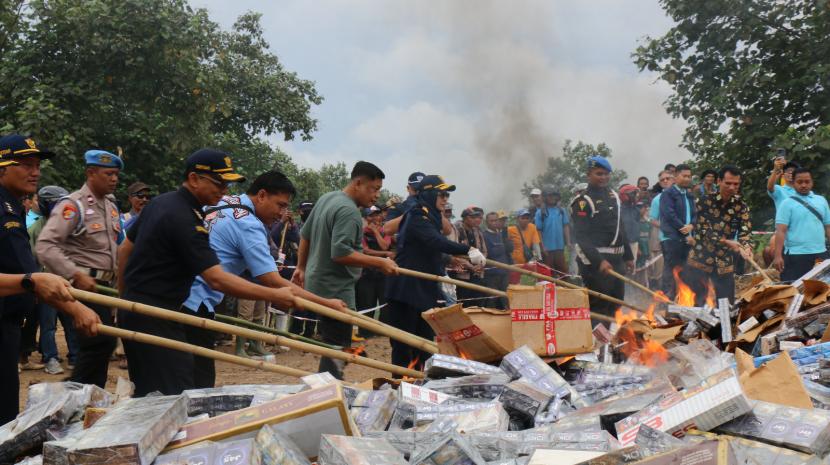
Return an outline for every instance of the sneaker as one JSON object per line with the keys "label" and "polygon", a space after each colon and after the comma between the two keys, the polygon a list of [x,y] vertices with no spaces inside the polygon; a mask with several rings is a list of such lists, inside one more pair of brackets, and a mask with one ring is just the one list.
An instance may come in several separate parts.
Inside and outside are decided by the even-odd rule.
{"label": "sneaker", "polygon": [[45,368],[46,365],[29,360],[25,363],[19,367],[23,370],[39,370]]}
{"label": "sneaker", "polygon": [[52,357],[46,364],[44,371],[48,374],[53,375],[62,374],[64,371],[60,364],[58,360]]}

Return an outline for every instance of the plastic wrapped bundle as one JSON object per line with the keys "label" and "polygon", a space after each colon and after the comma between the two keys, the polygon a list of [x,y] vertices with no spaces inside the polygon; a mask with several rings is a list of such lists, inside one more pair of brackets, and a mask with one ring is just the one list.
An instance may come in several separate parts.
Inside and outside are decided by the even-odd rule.
{"label": "plastic wrapped bundle", "polygon": [[494,411],[503,410],[501,403],[496,401],[488,402],[455,403],[448,405],[417,405],[414,412],[413,421],[415,425],[422,425],[442,417],[452,417],[461,424],[460,417],[465,414],[480,410]]}
{"label": "plastic wrapped bundle", "polygon": [[361,438],[332,435],[322,435],[318,460],[319,465],[408,465],[402,454],[384,439],[376,438]]}
{"label": "plastic wrapped bundle", "polygon": [[501,368],[479,362],[449,355],[441,354],[434,354],[425,363],[424,370],[427,376],[431,378],[441,378],[457,376],[473,375],[502,374]]}
{"label": "plastic wrapped bundle", "polygon": [[16,465],[43,465],[43,459],[41,455],[37,455],[37,456],[27,458],[17,463]]}
{"label": "plastic wrapped bundle", "polygon": [[557,395],[563,390],[567,390],[569,403],[577,408],[587,406],[588,402],[582,399],[578,392],[554,370],[549,366],[527,346],[523,346],[504,356],[500,368],[513,378],[524,378],[528,382],[548,391],[553,395]]}
{"label": "plastic wrapped bundle", "polygon": [[83,424],[79,422],[75,422],[61,428],[48,430],[46,436],[47,440],[43,445],[42,453],[44,465],[69,465],[68,453],[68,449],[72,447],[84,432]]}
{"label": "plastic wrapped bundle", "polygon": [[[607,452],[613,449],[616,441],[605,431],[565,433],[557,433],[535,430],[518,431],[513,435],[499,435],[494,444],[489,445],[490,451],[498,450],[501,459],[512,458],[531,455],[538,449],[580,450],[584,451]],[[477,439],[476,445],[480,450],[481,442]]]}
{"label": "plastic wrapped bundle", "polygon": [[296,443],[288,437],[269,425],[264,425],[257,434],[255,441],[256,453],[254,454],[255,460],[255,465],[311,465],[308,459]]}
{"label": "plastic wrapped bundle", "polygon": [[160,396],[129,399],[117,405],[91,428],[87,430],[69,451],[70,464],[77,465],[114,465],[149,465],[157,455],[174,436],[187,419],[187,399],[183,396]]}
{"label": "plastic wrapped bundle", "polygon": [[662,453],[680,447],[684,446],[684,442],[671,435],[650,427],[646,425],[642,425],[637,434],[635,441],[635,445],[640,448],[644,455],[648,456]]}
{"label": "plastic wrapped bundle", "polygon": [[495,399],[501,394],[506,384],[510,382],[510,377],[499,370],[498,374],[473,375],[454,378],[449,378],[441,380],[434,380],[427,383],[423,386],[426,388],[467,399]]}
{"label": "plastic wrapped bundle", "polygon": [[384,439],[403,455],[407,460],[418,453],[425,445],[433,442],[446,435],[446,432],[419,432],[409,430],[405,431],[370,432],[365,435],[366,438],[377,438]]}
{"label": "plastic wrapped bundle", "polygon": [[815,409],[803,409],[775,404],[761,401],[753,401],[751,412],[720,426],[718,431],[737,436],[744,437],[813,454],[822,455],[830,450],[830,411]]}
{"label": "plastic wrapped bundle", "polygon": [[388,389],[373,391],[358,391],[356,396],[352,402],[350,413],[361,433],[365,433],[369,431],[380,431],[385,430],[391,419],[398,404],[398,399],[395,391]]}
{"label": "plastic wrapped bundle", "polygon": [[610,398],[598,403],[574,412],[566,418],[575,417],[581,417],[598,418],[603,429],[610,431],[615,431],[615,423],[633,414],[642,410],[662,397],[674,394],[675,390],[667,380],[654,381],[651,387],[642,390],[630,391],[618,397]]}
{"label": "plastic wrapped bundle", "polygon": [[73,395],[76,403],[81,411],[86,407],[95,407],[102,408],[110,406],[113,402],[113,396],[107,391],[95,385],[85,384],[74,382],[59,382],[57,383],[39,383],[29,386],[27,396],[26,408],[36,405],[45,401],[59,396],[64,393],[69,393]]}
{"label": "plastic wrapped bundle", "polygon": [[441,425],[434,425],[438,422],[450,422],[454,425],[452,429],[460,433],[474,433],[507,431],[510,420],[508,414],[503,408],[501,403],[497,401],[479,404],[480,408],[473,409],[450,415],[442,415],[435,418],[433,422],[412,428],[416,431],[446,431]]}
{"label": "plastic wrapped bundle", "polygon": [[194,417],[206,413],[211,417],[256,405],[299,392],[307,387],[301,384],[299,385],[231,385],[213,388],[187,390],[183,392],[188,401],[188,416]]}
{"label": "plastic wrapped bundle", "polygon": [[523,430],[531,428],[535,425],[534,419],[537,415],[541,414],[551,401],[551,394],[521,379],[512,382],[506,385],[500,399],[510,417],[510,430]]}
{"label": "plastic wrapped bundle", "polygon": [[63,427],[67,422],[79,410],[78,398],[68,391],[64,392],[33,405],[21,412],[16,419],[0,427],[0,463],[12,462],[16,457],[33,450],[39,449],[46,439],[46,431],[50,428]]}
{"label": "plastic wrapped bundle", "polygon": [[554,423],[541,426],[534,428],[537,430],[556,432],[601,431],[602,427],[598,416],[582,416],[570,415],[559,419]]}
{"label": "plastic wrapped bundle", "polygon": [[409,461],[413,465],[485,465],[485,461],[475,448],[467,440],[457,433],[451,433],[428,445]]}

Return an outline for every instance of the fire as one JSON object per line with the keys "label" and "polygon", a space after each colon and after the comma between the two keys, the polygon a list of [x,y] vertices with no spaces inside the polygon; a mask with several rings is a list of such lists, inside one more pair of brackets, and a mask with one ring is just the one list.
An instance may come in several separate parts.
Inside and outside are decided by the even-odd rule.
{"label": "fire", "polygon": [[621,327],[625,324],[638,318],[640,316],[634,311],[629,311],[624,313],[621,307],[616,310],[615,314],[615,318],[617,326]]}
{"label": "fire", "polygon": [[680,278],[679,274],[681,269],[679,266],[673,269],[673,275],[676,283],[677,291],[676,301],[679,305],[691,307],[695,306],[695,294],[687,284]]}
{"label": "fire", "polygon": [[715,300],[716,296],[715,289],[711,281],[707,281],[707,291],[706,304],[711,308],[715,308],[716,306]]}
{"label": "fire", "polygon": [[653,367],[668,361],[669,353],[659,342],[649,340],[644,342],[644,346],[639,350],[639,361],[644,365]]}
{"label": "fire", "polygon": [[366,352],[365,347],[366,346],[360,345],[362,346],[351,347],[343,349],[346,352],[356,356],[360,356],[364,354]]}
{"label": "fire", "polygon": [[412,369],[418,369],[415,367],[418,367],[420,362],[420,356],[416,356],[408,365],[407,368]]}
{"label": "fire", "polygon": [[651,322],[655,322],[656,321],[654,315],[655,307],[655,303],[652,303],[647,309],[647,311],[644,316],[645,319]]}

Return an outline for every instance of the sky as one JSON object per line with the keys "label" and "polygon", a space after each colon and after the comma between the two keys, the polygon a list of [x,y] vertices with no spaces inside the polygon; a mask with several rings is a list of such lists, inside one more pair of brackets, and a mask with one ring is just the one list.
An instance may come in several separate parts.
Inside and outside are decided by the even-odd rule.
{"label": "sky", "polygon": [[313,141],[284,141],[278,136],[270,140],[288,153],[300,166],[316,168],[325,163],[345,162],[350,167],[357,160],[372,161],[386,173],[385,187],[401,194],[411,171],[439,174],[458,188],[451,199],[457,210],[474,204],[488,210],[521,208],[521,186],[543,170],[547,157],[559,155],[565,139],[595,144],[605,142],[613,151],[613,167],[625,169],[633,180],[644,174],[654,182],[658,170],[667,162],[682,162],[689,154],[679,147],[685,123],[668,116],[662,105],[670,90],[651,73],[639,73],[629,56],[645,36],[658,37],[672,25],[655,0],[447,0],[443,1],[365,0],[234,0],[191,0],[191,6],[207,8],[212,19],[228,29],[239,15],[247,11],[261,12],[265,38],[288,70],[314,82],[325,101],[312,112],[319,122]]}

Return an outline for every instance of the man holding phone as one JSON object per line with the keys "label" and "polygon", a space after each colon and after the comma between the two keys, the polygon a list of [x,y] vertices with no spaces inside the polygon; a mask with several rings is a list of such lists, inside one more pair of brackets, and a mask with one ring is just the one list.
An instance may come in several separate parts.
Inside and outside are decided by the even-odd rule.
{"label": "man holding phone", "polygon": [[[792,196],[797,192],[793,186],[793,172],[802,166],[796,162],[792,161],[788,162],[785,157],[786,153],[786,149],[778,149],[774,162],[774,168],[768,179],[767,186],[768,195],[774,200],[776,211],[783,201]],[[784,182],[781,185],[780,181],[783,177]]]}

